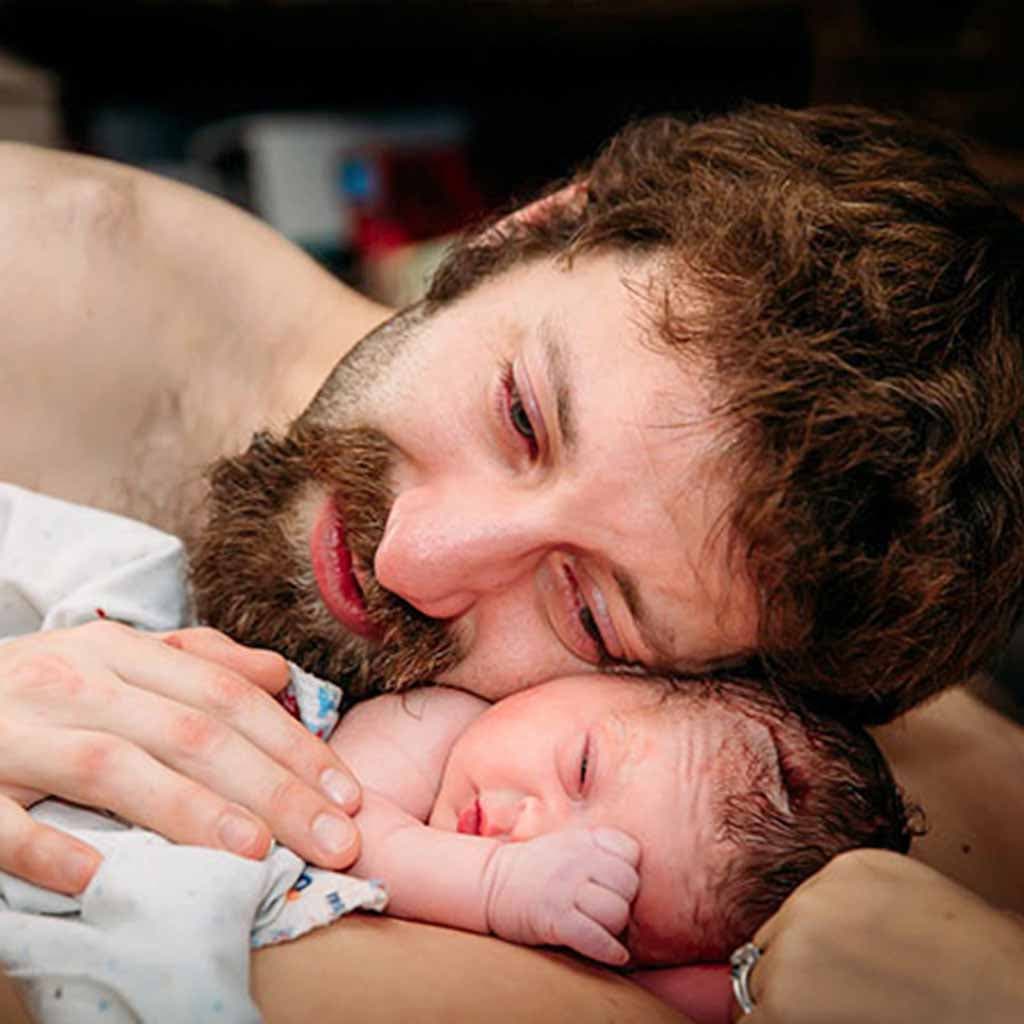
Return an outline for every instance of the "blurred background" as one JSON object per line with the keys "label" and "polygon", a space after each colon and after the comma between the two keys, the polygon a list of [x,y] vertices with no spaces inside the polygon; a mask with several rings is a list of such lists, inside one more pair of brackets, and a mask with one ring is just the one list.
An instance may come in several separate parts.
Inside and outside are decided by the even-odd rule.
{"label": "blurred background", "polygon": [[[1014,207],[1024,212],[1024,3],[1017,0],[415,0],[0,0],[0,136],[114,158],[195,184],[254,211],[348,281],[392,305],[415,299],[450,234],[493,208],[524,199],[545,182],[570,172],[627,119],[653,113],[703,114],[752,100],[798,106],[826,102],[858,102],[910,111],[952,128],[970,141],[974,160]],[[990,696],[1003,702],[1024,677],[1024,633],[1001,669],[1005,685]]]}
{"label": "blurred background", "polygon": [[910,110],[952,127],[974,141],[977,160],[1019,208],[1024,206],[1024,3],[1013,0],[619,0],[0,0],[0,137],[60,146],[137,164],[217,192],[264,218],[342,276],[392,304],[414,298],[449,232],[569,171],[630,117],[660,112],[705,113],[725,109],[747,99],[790,104],[851,100]]}

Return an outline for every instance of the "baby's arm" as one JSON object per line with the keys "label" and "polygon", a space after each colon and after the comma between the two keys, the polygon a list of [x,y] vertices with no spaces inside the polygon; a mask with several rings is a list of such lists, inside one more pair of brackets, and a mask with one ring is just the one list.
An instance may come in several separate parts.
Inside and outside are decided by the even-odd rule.
{"label": "baby's arm", "polygon": [[466,694],[438,687],[382,698],[360,705],[348,714],[330,743],[364,784],[363,805],[356,819],[362,836],[362,853],[351,871],[358,876],[384,879],[390,892],[388,911],[396,916],[498,935],[519,943],[566,945],[592,958],[615,964],[625,963],[628,953],[614,937],[624,928],[638,882],[639,848],[633,839],[613,829],[570,829],[514,844],[425,826],[453,740],[487,704]]}
{"label": "baby's arm", "polygon": [[527,945],[563,945],[594,959],[620,966],[628,960],[628,952],[616,937],[625,927],[638,886],[639,845],[630,837],[614,828],[575,828],[544,834],[523,842],[503,842],[493,838],[446,831],[424,825],[366,787],[362,807],[356,818],[362,837],[361,855],[351,870],[356,876],[383,879],[389,890],[388,913],[401,917],[497,935]]}

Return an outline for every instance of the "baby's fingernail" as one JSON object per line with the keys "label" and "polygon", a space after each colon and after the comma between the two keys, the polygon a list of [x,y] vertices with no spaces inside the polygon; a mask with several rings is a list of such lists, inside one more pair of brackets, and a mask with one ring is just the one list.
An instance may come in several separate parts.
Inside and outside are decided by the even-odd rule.
{"label": "baby's fingernail", "polygon": [[638,842],[628,835],[617,830],[611,829],[594,829],[593,837],[596,844],[605,851],[634,862],[639,858],[640,850]]}
{"label": "baby's fingernail", "polygon": [[312,830],[318,844],[327,856],[332,858],[346,853],[352,846],[355,840],[355,831],[351,822],[329,814],[321,814],[313,822]]}
{"label": "baby's fingernail", "polygon": [[351,811],[355,809],[360,797],[360,790],[356,783],[342,771],[335,769],[327,769],[320,775],[320,784],[323,790],[331,800],[347,810]]}
{"label": "baby's fingernail", "polygon": [[222,815],[218,825],[218,835],[222,843],[227,849],[243,855],[252,856],[258,853],[258,842],[262,837],[262,830],[260,824],[250,816],[240,810],[230,809]]}

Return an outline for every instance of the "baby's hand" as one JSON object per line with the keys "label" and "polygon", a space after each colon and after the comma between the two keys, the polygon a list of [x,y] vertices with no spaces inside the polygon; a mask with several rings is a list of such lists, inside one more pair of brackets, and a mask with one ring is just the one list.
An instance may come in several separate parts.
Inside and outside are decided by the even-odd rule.
{"label": "baby's hand", "polygon": [[628,950],[615,938],[626,928],[630,907],[639,886],[637,867],[640,856],[639,844],[633,838],[613,827],[569,829],[536,837],[528,841],[502,844],[488,864],[487,918],[490,931],[504,939],[531,945],[551,944],[569,947],[590,958],[615,966],[628,962]]}

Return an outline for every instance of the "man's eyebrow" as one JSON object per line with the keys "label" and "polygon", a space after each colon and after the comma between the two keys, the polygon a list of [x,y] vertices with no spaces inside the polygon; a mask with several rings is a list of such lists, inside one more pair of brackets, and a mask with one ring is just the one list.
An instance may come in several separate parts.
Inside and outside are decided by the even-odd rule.
{"label": "man's eyebrow", "polygon": [[569,379],[569,370],[563,333],[559,325],[550,317],[545,317],[540,322],[539,329],[545,360],[545,369],[550,389],[555,398],[556,412],[560,439],[568,457],[574,457],[578,446],[578,432]]}

